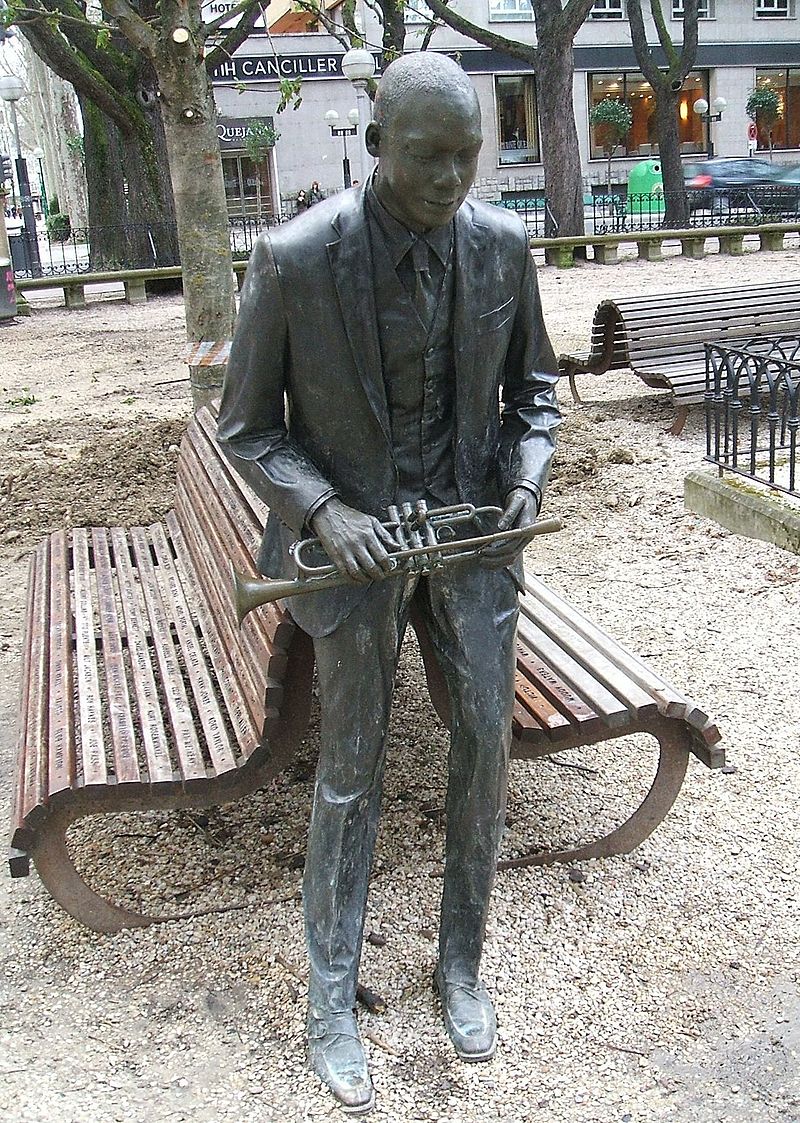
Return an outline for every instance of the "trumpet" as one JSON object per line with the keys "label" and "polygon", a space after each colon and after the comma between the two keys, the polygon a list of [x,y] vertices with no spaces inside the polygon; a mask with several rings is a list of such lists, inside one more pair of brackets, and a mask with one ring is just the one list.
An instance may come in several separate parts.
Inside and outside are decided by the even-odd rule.
{"label": "trumpet", "polygon": [[[393,572],[386,576],[414,574],[425,576],[449,564],[480,556],[485,548],[494,544],[525,543],[542,534],[557,532],[563,528],[558,518],[543,519],[526,528],[511,529],[469,537],[456,537],[456,528],[468,523],[480,528],[480,520],[489,517],[497,519],[502,515],[502,508],[494,506],[477,507],[467,503],[429,509],[424,500],[387,507],[388,519],[382,524],[397,543],[397,549],[389,552]],[[306,538],[293,543],[289,550],[298,571],[298,577],[289,579],[252,578],[239,573],[231,566],[236,615],[240,626],[248,613],[258,606],[295,596],[353,583],[349,577],[340,573],[334,564],[315,564],[305,556],[322,547],[318,538]]]}

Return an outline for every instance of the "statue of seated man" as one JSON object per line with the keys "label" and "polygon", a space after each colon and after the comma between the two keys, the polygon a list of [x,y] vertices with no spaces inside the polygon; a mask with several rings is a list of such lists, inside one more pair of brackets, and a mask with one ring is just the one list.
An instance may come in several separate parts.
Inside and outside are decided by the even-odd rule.
{"label": "statue of seated man", "polygon": [[438,955],[434,977],[447,1031],[460,1059],[484,1062],[495,1052],[496,1015],[479,973],[486,920],[504,819],[514,686],[516,621],[523,576],[519,541],[494,543],[481,556],[423,574],[394,570],[389,555],[396,543],[384,525],[388,506],[424,499],[431,508],[464,502],[501,507],[500,529],[529,527],[536,520],[555,444],[557,365],[543,322],[535,271],[524,226],[512,212],[466,198],[476,174],[482,138],[478,98],[466,74],[446,56],[425,52],[403,56],[385,69],[364,140],[378,167],[361,187],[339,193],[257,239],[247,272],[219,417],[221,447],[271,509],[258,562],[263,573],[277,579],[295,576],[286,548],[296,538],[315,535],[348,582],[288,601],[293,620],[313,638],[321,709],[320,751],[304,874],[304,907],[309,966],[307,1038],[310,1064],[349,1112],[367,1112],[375,1098],[354,1012],[368,884],[379,815],[386,734],[398,655],[411,609],[423,621],[446,681],[452,717],[445,858]]}

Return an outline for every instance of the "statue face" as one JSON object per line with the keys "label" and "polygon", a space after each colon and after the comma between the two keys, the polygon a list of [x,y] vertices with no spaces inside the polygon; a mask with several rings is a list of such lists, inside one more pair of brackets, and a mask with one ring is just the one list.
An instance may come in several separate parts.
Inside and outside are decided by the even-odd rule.
{"label": "statue face", "polygon": [[424,91],[410,93],[396,109],[387,126],[371,125],[368,147],[379,159],[375,182],[377,197],[391,214],[412,230],[421,231],[446,225],[453,217],[465,198],[474,180],[482,141],[479,110],[476,102],[463,92],[445,85],[435,93]]}

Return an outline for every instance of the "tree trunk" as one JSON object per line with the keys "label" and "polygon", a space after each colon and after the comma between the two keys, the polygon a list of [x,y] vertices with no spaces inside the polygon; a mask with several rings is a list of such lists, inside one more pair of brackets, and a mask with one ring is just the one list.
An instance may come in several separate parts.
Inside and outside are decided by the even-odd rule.
{"label": "tree trunk", "polygon": [[689,223],[689,215],[684,180],[683,168],[680,157],[680,140],[678,118],[678,94],[665,83],[661,88],[654,89],[655,99],[655,109],[660,162],[665,195],[665,206],[664,223],[668,229],[677,229],[687,227]]}
{"label": "tree trunk", "polygon": [[[158,72],[165,135],[174,195],[183,270],[187,336],[190,341],[218,341],[231,339],[235,314],[234,289],[227,208],[216,124],[216,111],[210,80],[200,59],[200,65],[190,50],[165,39],[160,42],[155,64]],[[196,409],[218,395],[224,372],[222,367],[192,367],[192,397]]]}
{"label": "tree trunk", "polygon": [[574,65],[571,41],[553,41],[557,37],[548,35],[541,29],[536,68],[537,93],[542,132],[547,141],[541,145],[541,151],[547,194],[557,226],[557,236],[583,236],[585,232],[584,219],[582,175],[576,125],[572,106]]}
{"label": "tree trunk", "polygon": [[141,112],[135,127],[126,136],[90,101],[81,97],[89,212],[90,269],[98,270],[178,265],[179,259],[171,185],[169,181],[163,127],[157,107]]}

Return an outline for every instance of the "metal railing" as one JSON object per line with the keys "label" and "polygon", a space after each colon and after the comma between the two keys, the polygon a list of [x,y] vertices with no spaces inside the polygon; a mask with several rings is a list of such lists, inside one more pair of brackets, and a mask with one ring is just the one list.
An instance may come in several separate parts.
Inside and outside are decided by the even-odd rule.
{"label": "metal railing", "polygon": [[[793,221],[800,217],[800,186],[785,186],[687,189],[688,215],[688,228],[752,226],[785,220]],[[658,230],[665,227],[668,204],[675,196],[661,192],[604,195],[594,195],[586,210],[587,233],[592,235]]]}
{"label": "metal railing", "polygon": [[706,460],[719,468],[753,480],[779,491],[798,495],[798,433],[800,418],[800,337],[762,338],[744,341],[736,347],[715,343],[706,343]]}
{"label": "metal railing", "polygon": [[[39,263],[34,263],[22,233],[10,236],[14,271],[17,277],[56,276],[123,269],[165,267],[180,264],[176,224],[171,222],[68,229],[57,238],[43,230],[38,235]],[[702,189],[686,192],[689,200],[689,228],[755,226],[768,222],[800,220],[800,186],[719,190]],[[584,208],[585,232],[587,236],[654,231],[665,228],[668,199],[662,194],[594,195]],[[532,238],[556,238],[560,233],[550,203],[543,193],[534,197],[510,196],[494,204],[517,212]],[[259,232],[286,219],[264,216],[230,216],[230,246],[236,260],[247,259]]]}
{"label": "metal railing", "polygon": [[523,221],[530,237],[543,238],[558,236],[558,225],[551,209],[549,201],[542,195],[541,197],[510,197],[497,201],[493,201],[493,205],[514,211]]}

